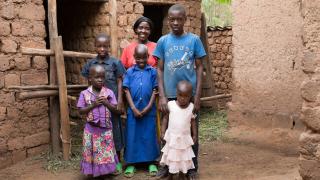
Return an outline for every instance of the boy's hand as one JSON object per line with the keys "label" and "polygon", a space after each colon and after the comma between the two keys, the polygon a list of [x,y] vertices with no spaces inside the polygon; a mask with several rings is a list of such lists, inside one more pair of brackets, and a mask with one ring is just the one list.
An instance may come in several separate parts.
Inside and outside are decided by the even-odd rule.
{"label": "boy's hand", "polygon": [[194,144],[196,144],[198,140],[197,136],[193,135],[192,137]]}
{"label": "boy's hand", "polygon": [[124,106],[123,102],[118,102],[117,107],[117,111],[121,112],[119,113],[122,114],[124,113]]}
{"label": "boy's hand", "polygon": [[135,117],[140,118],[143,116],[141,112],[136,108],[132,108],[133,112]]}
{"label": "boy's hand", "polygon": [[197,97],[197,95],[194,99],[194,106],[193,113],[195,114],[199,112],[200,110],[200,97]]}
{"label": "boy's hand", "polygon": [[169,112],[167,104],[168,104],[168,99],[165,97],[160,97],[159,101],[159,105],[160,111],[164,113],[168,113]]}
{"label": "boy's hand", "polygon": [[161,141],[164,143],[165,142],[164,138],[165,134],[165,132],[161,132],[160,137]]}

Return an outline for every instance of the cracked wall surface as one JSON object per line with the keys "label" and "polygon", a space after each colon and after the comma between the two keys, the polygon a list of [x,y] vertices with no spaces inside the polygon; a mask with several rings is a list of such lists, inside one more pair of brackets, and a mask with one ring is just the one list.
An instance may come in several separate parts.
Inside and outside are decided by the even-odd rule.
{"label": "cracked wall surface", "polygon": [[233,70],[232,74],[233,78],[232,101],[229,105],[230,109],[228,115],[231,126],[243,125],[267,128],[280,128],[289,129],[293,127],[293,123],[298,127],[303,127],[299,117],[302,99],[300,93],[300,85],[306,75],[301,71],[301,62],[303,54],[302,29],[303,19],[300,12],[300,0],[287,0],[283,1],[271,0],[235,0],[232,5],[233,13],[233,59],[232,64]]}

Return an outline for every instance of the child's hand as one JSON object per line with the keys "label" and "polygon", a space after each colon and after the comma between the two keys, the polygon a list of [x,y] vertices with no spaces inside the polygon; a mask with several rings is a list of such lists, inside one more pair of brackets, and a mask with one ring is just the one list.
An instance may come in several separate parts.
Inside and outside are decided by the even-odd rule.
{"label": "child's hand", "polygon": [[192,136],[192,137],[194,144],[196,144],[198,140],[197,136],[193,135],[195,136]]}
{"label": "child's hand", "polygon": [[123,102],[118,102],[117,106],[117,110],[122,114],[124,113],[124,106]]}
{"label": "child's hand", "polygon": [[136,118],[141,118],[143,116],[141,112],[136,108],[132,108],[134,115]]}
{"label": "child's hand", "polygon": [[103,104],[105,100],[103,97],[98,97],[93,103],[92,105],[95,107]]}
{"label": "child's hand", "polygon": [[146,107],[141,111],[142,116],[143,116],[148,113],[149,109],[150,108]]}
{"label": "child's hand", "polygon": [[165,132],[161,132],[161,133],[160,137],[162,142],[164,143],[165,142],[164,138],[165,134]]}
{"label": "child's hand", "polygon": [[103,100],[102,103],[104,106],[108,106],[106,105],[109,104],[109,95],[108,97],[102,96],[98,97],[101,98]]}

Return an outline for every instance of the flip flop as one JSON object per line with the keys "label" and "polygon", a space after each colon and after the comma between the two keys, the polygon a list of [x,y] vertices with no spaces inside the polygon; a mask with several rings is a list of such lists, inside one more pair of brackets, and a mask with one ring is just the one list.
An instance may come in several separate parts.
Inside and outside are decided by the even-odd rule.
{"label": "flip flop", "polygon": [[124,174],[124,176],[128,178],[132,178],[134,175],[136,171],[135,167],[133,166],[128,166],[125,171]]}
{"label": "flip flop", "polygon": [[151,164],[151,166],[150,164],[148,170],[149,168],[149,176],[154,177],[157,175],[158,171],[157,167],[155,165]]}
{"label": "flip flop", "polygon": [[122,172],[122,165],[123,164],[119,163],[116,165],[116,171],[111,174],[113,175],[120,175]]}

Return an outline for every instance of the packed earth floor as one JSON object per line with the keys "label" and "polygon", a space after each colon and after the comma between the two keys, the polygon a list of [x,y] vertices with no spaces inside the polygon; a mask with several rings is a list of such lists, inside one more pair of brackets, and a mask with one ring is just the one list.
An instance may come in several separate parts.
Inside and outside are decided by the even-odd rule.
{"label": "packed earth floor", "polygon": [[[260,139],[263,135],[260,130],[237,127],[238,128],[227,128],[226,118],[225,113],[215,113],[205,112],[202,116],[200,126],[200,151],[199,156],[200,162],[199,179],[204,180],[300,180],[298,169],[298,152],[289,148],[285,148],[269,147],[255,142]],[[79,164],[80,156],[78,150],[81,148],[75,145],[73,148],[73,159],[69,162],[65,162],[52,158],[48,153],[35,157],[29,159],[0,171],[0,179],[20,180],[36,180],[40,179],[53,180],[76,180],[87,179],[79,172]],[[138,171],[132,179],[142,180],[147,179],[157,179],[152,178],[147,175],[146,167],[140,166]],[[119,176],[110,176],[105,179],[121,180],[128,179],[121,175]]]}

